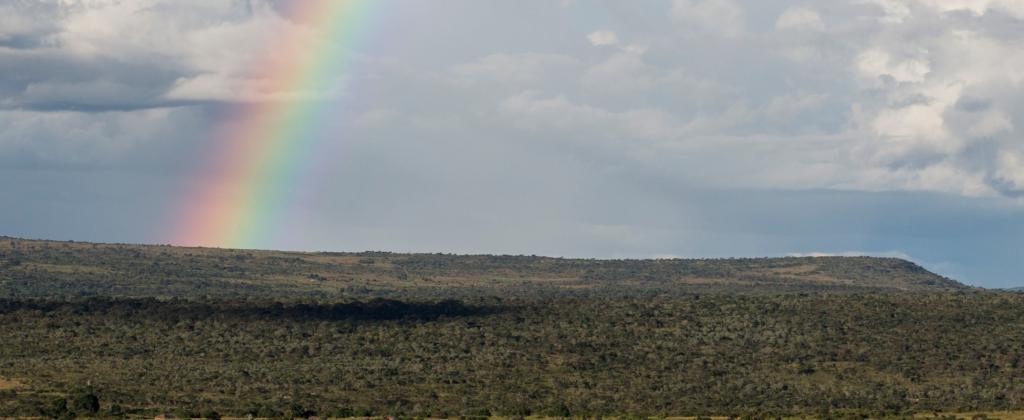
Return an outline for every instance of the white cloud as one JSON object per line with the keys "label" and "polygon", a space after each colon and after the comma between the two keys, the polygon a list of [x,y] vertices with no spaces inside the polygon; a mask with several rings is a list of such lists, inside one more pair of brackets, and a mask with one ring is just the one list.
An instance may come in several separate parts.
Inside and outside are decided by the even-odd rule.
{"label": "white cloud", "polygon": [[1017,18],[1024,18],[1024,3],[1018,0],[916,0],[920,3],[929,7],[934,8],[942,12],[959,11],[968,11],[977,16],[981,16],[991,11],[995,11],[1009,14]]}
{"label": "white cloud", "polygon": [[675,118],[666,112],[655,109],[635,109],[619,112],[571,102],[565,96],[544,97],[537,91],[527,91],[504,99],[499,106],[500,112],[519,127],[528,130],[558,130],[572,133],[576,137],[585,141],[591,136],[616,142],[624,138],[650,142],[674,138],[686,130]]}
{"label": "white cloud", "polygon": [[1024,191],[1024,150],[1007,150],[1001,151],[998,157],[997,165],[991,176],[990,182],[994,183],[995,187],[1005,193],[1015,196],[1021,196]]}
{"label": "white cloud", "polygon": [[785,10],[777,19],[775,23],[775,28],[779,30],[806,30],[821,31],[825,30],[825,26],[820,15],[816,11],[801,7],[792,7]]}
{"label": "white cloud", "polygon": [[468,63],[458,64],[452,67],[452,76],[456,83],[465,85],[486,82],[495,82],[513,84],[520,86],[526,86],[542,82],[556,73],[569,71],[578,65],[577,60],[564,54],[531,53],[511,54],[500,53],[489,55]]}
{"label": "white cloud", "polygon": [[594,47],[616,47],[617,50],[630,54],[641,55],[645,53],[648,49],[648,47],[644,45],[632,44],[623,44],[615,32],[605,30],[593,32],[587,35],[587,38]]}
{"label": "white cloud", "polygon": [[[1024,5],[1012,0],[846,0],[779,7],[776,15],[756,16],[750,0],[674,0],[653,13],[623,14],[614,29],[571,34],[570,42],[542,43],[530,37],[467,39],[470,26],[420,33],[396,43],[382,38],[380,50],[366,51],[372,57],[337,72],[327,85],[304,90],[282,85],[261,71],[295,59],[282,40],[297,40],[315,51],[333,42],[325,33],[287,16],[272,1],[114,0],[4,3],[0,7],[0,74],[17,75],[0,78],[0,107],[11,111],[127,111],[211,102],[331,99],[354,91],[380,111],[354,110],[353,124],[367,130],[396,124],[451,129],[462,126],[466,137],[483,137],[482,127],[501,127],[512,137],[526,130],[538,138],[572,138],[578,148],[600,147],[608,158],[644,156],[632,165],[650,164],[648,157],[669,150],[656,159],[673,180],[699,178],[713,188],[717,185],[884,190],[926,190],[972,195],[1017,195],[1022,191],[1019,128],[1023,122],[1024,36],[1017,28]],[[683,149],[715,158],[715,170],[671,164],[686,159]],[[609,22],[595,18],[582,27],[606,29]],[[108,138],[121,138],[119,124],[107,125]],[[567,34],[540,26],[546,40]],[[559,12],[586,13],[578,2]],[[757,162],[771,148],[774,160]],[[693,175],[701,171],[718,173],[715,178]],[[424,17],[410,14],[407,23]]]}
{"label": "white cloud", "polygon": [[903,155],[908,152],[907,148],[919,146],[940,150],[945,153],[951,153],[956,151],[956,144],[950,144],[950,133],[946,130],[945,121],[942,114],[945,110],[944,104],[938,103],[914,105],[897,108],[888,108],[879,112],[872,121],[871,126],[880,142],[884,142],[885,147],[880,150],[886,153]]}
{"label": "white cloud", "polygon": [[[1003,11],[990,2],[966,3],[920,2],[911,5],[900,24],[885,24],[856,57],[856,68],[864,94],[851,106],[856,110],[851,126],[864,130],[865,138],[854,149],[857,155],[879,166],[864,168],[858,188],[931,190],[970,195],[1018,195],[1023,185],[1014,180],[1018,164],[1013,157],[1020,146],[1015,137],[1015,120],[1024,110],[1018,100],[1010,99],[1019,93],[1024,75],[1019,69],[1024,63],[1024,50],[1018,46],[1023,37],[999,29],[974,26],[969,19],[952,24],[945,19],[933,20],[934,13],[969,10],[976,19],[993,10]],[[908,27],[928,27],[927,31],[918,30],[906,33]]]}
{"label": "white cloud", "polygon": [[610,56],[607,60],[591,66],[585,70],[580,81],[586,90],[596,92],[631,95],[645,92],[656,87],[663,87],[663,75],[661,70],[649,65],[643,61],[642,57],[634,54],[620,53]]}
{"label": "white cloud", "polygon": [[604,31],[597,31],[590,33],[587,37],[591,44],[595,46],[614,46],[619,44],[619,38],[615,32],[603,30]]}
{"label": "white cloud", "polygon": [[[34,54],[45,54],[93,73],[94,81],[75,80],[70,84],[52,80],[32,80],[35,95],[44,90],[51,101],[70,104],[95,102],[94,94],[109,106],[148,106],[185,100],[193,101],[280,100],[328,97],[342,92],[345,75],[339,75],[332,86],[317,86],[315,91],[297,91],[294,86],[281,84],[261,70],[293,65],[296,58],[294,45],[304,45],[310,50],[324,50],[328,44],[337,42],[325,32],[283,16],[270,0],[257,0],[246,2],[185,0],[177,1],[159,0],[115,1],[60,0],[62,1],[24,2],[0,6],[0,42],[29,34],[34,39],[21,41],[32,45]],[[144,86],[131,85],[119,80],[109,80],[121,67],[151,73]],[[164,92],[150,92],[146,100],[134,97],[122,104],[113,104],[103,95],[114,96],[140,89],[145,90],[162,89]],[[86,93],[88,86],[97,87],[104,85],[110,87],[105,94],[97,89]],[[56,98],[65,87],[70,87],[61,98]],[[267,51],[288,52],[268,55]],[[26,94],[25,101],[35,100]],[[128,89],[113,88],[120,84]],[[133,79],[144,78],[136,74]]]}
{"label": "white cloud", "polygon": [[708,32],[730,37],[739,36],[744,30],[744,15],[743,10],[734,0],[673,0],[669,15],[679,24],[700,29]]}
{"label": "white cloud", "polygon": [[874,4],[880,7],[883,13],[879,20],[884,23],[891,24],[897,24],[901,23],[906,19],[911,16],[912,12],[907,2],[902,0],[865,0],[864,3]]}
{"label": "white cloud", "polygon": [[926,61],[910,58],[900,60],[893,57],[886,51],[878,49],[871,49],[861,53],[857,58],[857,67],[861,74],[870,79],[875,80],[886,77],[898,82],[924,82],[925,75],[930,71],[930,66]]}

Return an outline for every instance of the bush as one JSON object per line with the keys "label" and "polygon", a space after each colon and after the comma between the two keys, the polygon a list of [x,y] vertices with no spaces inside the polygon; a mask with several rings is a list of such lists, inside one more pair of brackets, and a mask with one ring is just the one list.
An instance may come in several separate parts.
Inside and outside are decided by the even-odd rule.
{"label": "bush", "polygon": [[100,404],[98,397],[93,393],[86,391],[82,391],[75,393],[72,399],[72,409],[77,415],[85,414],[94,415],[99,412]]}
{"label": "bush", "polygon": [[189,410],[185,408],[179,408],[174,410],[173,414],[174,418],[189,419],[197,417],[194,412]]}
{"label": "bush", "polygon": [[559,404],[551,408],[546,414],[553,417],[559,417],[566,418],[571,416],[571,412],[567,406],[563,403],[559,403]]}
{"label": "bush", "polygon": [[51,402],[49,411],[49,415],[55,418],[64,418],[71,417],[68,408],[67,400],[64,398],[56,398]]}

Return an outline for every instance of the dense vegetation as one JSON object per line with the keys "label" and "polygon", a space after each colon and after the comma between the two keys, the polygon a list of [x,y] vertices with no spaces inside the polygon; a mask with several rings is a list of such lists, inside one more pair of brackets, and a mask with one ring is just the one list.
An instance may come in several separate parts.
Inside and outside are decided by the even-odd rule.
{"label": "dense vegetation", "polygon": [[1024,410],[1024,294],[973,290],[901,260],[864,258],[614,261],[514,257],[386,254],[315,254],[45,242],[4,239],[0,259],[0,416],[110,416],[172,414],[180,416],[336,416],[387,415],[433,417],[500,415],[893,415],[911,411]]}
{"label": "dense vegetation", "polygon": [[1024,408],[1024,295],[972,293],[919,295],[896,294],[777,296],[694,295],[644,300],[624,298],[569,298],[529,300],[482,299],[465,303],[446,302],[413,304],[383,301],[362,304],[318,305],[245,301],[215,302],[93,299],[66,303],[0,301],[0,376],[23,383],[21,388],[0,393],[0,415],[50,414],[51,400],[88,386],[107,410],[114,403],[123,411],[201,413],[212,409],[225,414],[279,415],[283,413],[432,415],[517,414],[714,414],[855,412],[868,414],[947,409],[1001,409]]}
{"label": "dense vegetation", "polygon": [[594,260],[517,256],[369,253],[308,253],[38,241],[0,238],[0,297],[18,298],[108,296],[131,297],[252,297],[326,299],[350,297],[445,298],[490,295],[507,296],[680,293],[760,293],[893,290],[914,291],[965,290],[966,286],[929,272],[912,263],[900,259],[859,257],[726,259]]}

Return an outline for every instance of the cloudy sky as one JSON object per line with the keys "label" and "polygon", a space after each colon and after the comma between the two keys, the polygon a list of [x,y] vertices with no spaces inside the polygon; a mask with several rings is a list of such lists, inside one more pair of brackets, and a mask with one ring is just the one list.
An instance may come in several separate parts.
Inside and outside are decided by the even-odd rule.
{"label": "cloudy sky", "polygon": [[315,180],[315,195],[277,229],[286,233],[258,246],[282,249],[431,251],[601,257],[696,257],[855,254],[900,256],[970,284],[995,287],[1024,285],[1024,142],[1024,0],[868,0],[480,1],[378,1],[363,19],[359,43],[343,43],[352,61],[337,74],[344,86],[319,95],[268,89],[252,64],[284,53],[278,40],[300,30],[312,45],[335,42],[291,14],[287,2],[264,0],[0,0],[0,234],[36,238],[164,244],[174,213],[189,199],[188,186],[203,181],[201,166],[219,139],[213,133],[236,118],[239,104],[266,101],[312,101],[329,116],[321,147],[304,180]]}

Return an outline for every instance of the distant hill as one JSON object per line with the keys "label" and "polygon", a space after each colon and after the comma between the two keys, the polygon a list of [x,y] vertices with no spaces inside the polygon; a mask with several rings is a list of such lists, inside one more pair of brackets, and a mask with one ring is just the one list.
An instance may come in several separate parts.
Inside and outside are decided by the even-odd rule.
{"label": "distant hill", "polygon": [[572,259],[529,256],[406,254],[380,252],[344,253],[323,252],[313,253],[47,241],[0,237],[0,297],[120,296],[125,297],[192,297],[261,296],[279,298],[296,297],[411,297],[491,295],[506,296],[544,294],[569,295],[577,294],[712,293],[772,293],[874,291],[900,291],[919,292],[969,290],[965,285],[930,272],[911,262],[892,258],[856,257],[797,257],[775,258],[622,260]]}

